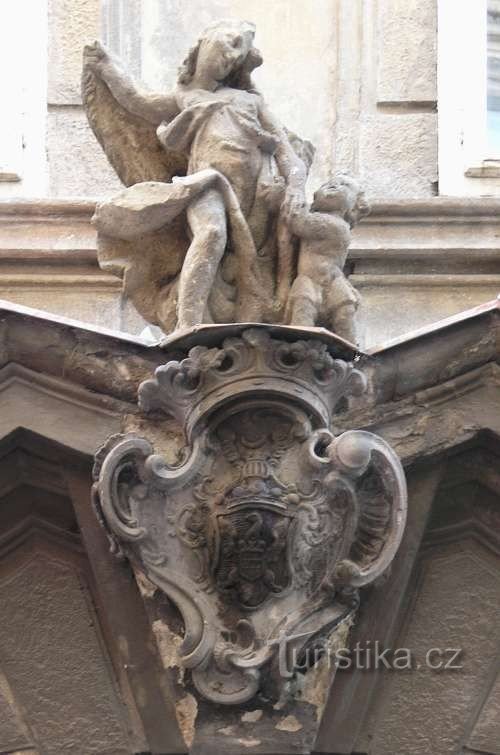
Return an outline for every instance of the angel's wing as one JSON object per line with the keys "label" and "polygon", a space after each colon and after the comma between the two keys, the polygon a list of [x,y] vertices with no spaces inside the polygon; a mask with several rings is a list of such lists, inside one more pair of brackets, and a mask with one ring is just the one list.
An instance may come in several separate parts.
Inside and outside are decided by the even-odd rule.
{"label": "angel's wing", "polygon": [[187,154],[166,150],[160,146],[156,133],[155,126],[145,120],[130,113],[119,104],[104,81],[97,75],[85,61],[85,55],[82,73],[82,97],[89,123],[109,161],[123,183],[127,186],[143,181],[170,181],[174,175],[184,175],[187,167]]}
{"label": "angel's wing", "polygon": [[[86,61],[85,54],[82,75],[82,96],[89,123],[109,161],[123,183],[128,187],[144,181],[170,182],[174,175],[184,175],[187,168],[187,154],[163,148],[157,137],[155,126],[144,119],[130,113],[119,104],[104,81],[98,76]],[[160,325],[168,331],[175,325],[176,290],[177,279],[188,244],[180,217],[166,229],[142,236],[140,240],[127,241],[98,232],[98,257],[101,268],[123,279],[124,293],[133,300],[136,308],[145,320]]]}

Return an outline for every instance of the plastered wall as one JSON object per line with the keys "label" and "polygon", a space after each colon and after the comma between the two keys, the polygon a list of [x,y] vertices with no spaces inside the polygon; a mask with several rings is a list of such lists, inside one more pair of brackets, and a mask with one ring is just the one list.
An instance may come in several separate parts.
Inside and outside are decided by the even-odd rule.
{"label": "plastered wall", "polygon": [[255,0],[251,4],[244,0],[72,0],[49,0],[49,41],[47,143],[50,196],[102,196],[116,189],[117,182],[86,125],[79,92],[81,48],[84,43],[100,36],[149,87],[159,91],[174,86],[178,65],[205,26],[220,17],[240,17],[257,23],[256,44],[264,55],[264,65],[256,73],[256,81],[274,112],[291,129],[314,142],[317,152],[310,180],[311,189],[336,169],[348,169],[360,175],[371,198],[428,198],[437,192],[436,41],[436,0]]}

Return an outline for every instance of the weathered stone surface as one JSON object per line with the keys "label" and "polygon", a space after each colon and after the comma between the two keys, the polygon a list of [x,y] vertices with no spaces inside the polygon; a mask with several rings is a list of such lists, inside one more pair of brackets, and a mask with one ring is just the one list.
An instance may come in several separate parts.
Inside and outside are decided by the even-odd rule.
{"label": "weathered stone surface", "polygon": [[432,196],[435,192],[435,183],[437,179],[437,117],[434,113],[420,114],[379,114],[363,115],[361,119],[359,142],[359,177],[366,187],[368,198],[416,198]]}
{"label": "weathered stone surface", "polygon": [[0,282],[0,297],[11,302],[32,307],[42,310],[49,308],[52,313],[69,317],[90,324],[106,324],[112,328],[121,330],[121,307],[119,299],[119,290],[114,281],[89,279],[83,280],[77,276],[73,280],[73,285],[79,285],[79,294],[77,299],[71,291],[72,280],[65,276],[52,275],[45,280],[32,276],[31,280],[26,277],[16,280]]}
{"label": "weathered stone surface", "polygon": [[8,620],[0,627],[2,651],[1,664],[21,705],[36,739],[37,748],[51,755],[69,752],[103,753],[110,750],[119,755],[128,755],[129,750],[120,703],[114,689],[108,660],[103,661],[102,648],[95,630],[97,623],[85,594],[85,586],[75,566],[36,551],[6,576],[4,561],[0,578],[0,589],[3,610]]}
{"label": "weathered stone surface", "polygon": [[[208,24],[221,17],[248,18],[256,23],[258,30],[257,44],[265,56],[266,65],[256,73],[256,81],[282,122],[293,126],[295,131],[313,142],[319,151],[311,171],[311,187],[324,182],[335,169],[356,170],[363,147],[358,125],[374,113],[376,103],[430,103],[436,100],[436,13],[434,0],[422,2],[397,0],[361,4],[343,0],[317,0],[313,11],[307,6],[280,0],[271,4],[262,0],[253,3],[250,17],[246,0],[231,2],[227,0],[196,1],[182,8],[172,0],[153,0],[140,11],[135,2],[130,9],[120,0],[108,0],[106,7],[106,39],[135,75],[141,75],[147,85],[158,91],[173,87],[177,66],[192,41]],[[406,196],[428,196],[432,193],[418,179],[412,183],[412,171],[406,171],[406,163],[415,146],[420,161],[418,125],[398,122],[409,138],[409,150],[394,154],[387,164],[385,182],[373,181],[367,168],[365,182],[371,197],[392,196],[391,186],[402,179],[406,186]],[[290,97],[289,91],[308,93],[302,97]],[[435,139],[437,135],[437,117],[431,124]],[[374,71],[373,61],[379,59],[379,69]]]}
{"label": "weathered stone surface", "polygon": [[81,108],[70,108],[54,109],[48,112],[47,142],[50,188],[50,194],[55,197],[103,197],[117,191],[121,186],[94,138]]}
{"label": "weathered stone surface", "polygon": [[[351,276],[352,283],[361,292],[362,298],[358,317],[363,324],[363,335],[362,346],[373,348],[383,345],[393,339],[433,324],[456,313],[465,311],[495,298],[499,287],[500,279],[498,275],[485,276],[459,275],[439,275],[425,274],[412,276],[405,273],[393,276],[355,275]],[[398,314],[395,318],[390,311],[398,301]]]}
{"label": "weathered stone surface", "polygon": [[[377,97],[378,102],[398,103],[407,102],[435,102],[437,98],[436,85],[437,29],[437,0],[378,0],[378,14],[377,45],[378,46]],[[404,167],[404,161],[400,160],[400,167]]]}
{"label": "weathered stone surface", "polygon": [[[364,56],[369,57],[371,52],[370,38],[363,33],[365,29],[373,27],[372,4],[353,3],[348,0],[336,0],[336,38],[331,44],[335,46],[336,58],[335,63],[334,88],[332,92],[335,118],[331,130],[331,145],[332,161],[336,170],[345,170],[349,172],[357,173],[359,145],[359,126],[362,108],[370,106],[370,83],[363,75]],[[368,102],[364,103],[363,96]]]}
{"label": "weathered stone surface", "polygon": [[[55,442],[61,442],[84,453],[89,453],[95,445],[96,435],[102,440],[111,432],[121,429],[121,421],[108,410],[110,408],[95,400],[91,393],[76,389],[65,394],[64,387],[55,380],[39,378],[35,373],[16,365],[9,365],[0,372],[0,380],[3,385],[2,400],[3,408],[0,423],[0,432],[6,436],[20,426],[34,433],[44,434]],[[54,391],[60,393],[59,398],[54,396]]]}
{"label": "weathered stone surface", "polygon": [[[417,599],[406,629],[398,641],[398,647],[409,647],[414,654],[416,666],[409,672],[392,673],[383,702],[383,712],[374,731],[369,753],[375,755],[384,755],[388,752],[406,752],[412,755],[427,755],[430,751],[444,755],[455,755],[464,735],[471,709],[481,692],[485,679],[497,655],[500,639],[500,625],[498,621],[498,608],[500,601],[500,581],[497,563],[484,548],[473,542],[438,547],[428,555],[424,563]],[[435,671],[426,662],[426,655],[431,648],[454,648],[463,650],[457,658],[460,669]],[[397,705],[398,700],[412,700],[411,706]],[[431,658],[431,663],[438,663],[436,652]]]}
{"label": "weathered stone surface", "polygon": [[255,89],[250,74],[264,62],[254,43],[255,25],[228,19],[209,25],[181,65],[175,88],[160,95],[145,92],[99,42],[85,46],[82,82],[85,109],[95,135],[127,188],[97,206],[93,221],[98,230],[98,257],[101,267],[123,279],[125,290],[144,319],[165,331],[189,329],[202,323],[260,322],[283,323],[305,327],[324,326],[354,344],[357,340],[354,317],[360,299],[344,274],[352,227],[370,212],[360,184],[342,172],[316,190],[310,209],[305,202],[305,184],[314,148],[281,126]]}
{"label": "weathered stone surface", "polygon": [[[374,386],[379,399],[386,401],[397,401],[418,390],[423,399],[428,388],[430,400],[438,397],[439,392],[433,395],[433,386],[450,381],[450,389],[453,380],[462,381],[464,387],[477,378],[481,386],[481,369],[487,382],[495,380],[497,369],[495,364],[487,365],[497,359],[500,330],[499,314],[500,303],[497,299],[470,311],[462,313],[417,331],[407,338],[396,339],[385,346],[376,347],[369,351],[375,358],[375,368]],[[400,363],[391,383],[386,381],[386,376],[394,370],[395,359]]]}
{"label": "weathered stone surface", "polygon": [[[127,402],[135,402],[139,383],[151,375],[155,368],[165,360],[162,350],[151,346],[151,342],[130,336],[90,326],[82,327],[81,323],[69,320],[7,302],[2,302],[0,306],[1,327],[0,332],[0,366],[9,370],[9,362],[19,363],[31,370],[87,386],[93,391]],[[72,426],[71,431],[78,434],[78,426]],[[104,428],[105,420],[101,417],[100,422]]]}
{"label": "weathered stone surface", "polygon": [[[437,117],[431,111],[435,95],[435,52],[426,57],[422,65],[413,66],[411,61],[430,45],[435,45],[435,30],[426,30],[425,45],[421,44],[419,25],[421,13],[426,21],[434,14],[430,2],[405,2],[356,3],[349,0],[337,0],[337,50],[334,98],[336,114],[332,135],[332,147],[336,169],[343,169],[362,177],[363,185],[370,200],[393,196],[418,198],[436,194],[436,187],[430,187],[437,174]],[[427,121],[423,131],[420,124],[420,117]],[[414,93],[413,83],[417,80],[421,81]],[[385,93],[379,91],[387,85]],[[384,29],[387,22],[390,32]],[[420,70],[424,71],[420,80]]]}
{"label": "weathered stone surface", "polygon": [[[62,200],[50,202],[28,200],[5,203],[0,206],[0,291],[6,299],[85,322],[108,327],[115,330],[139,333],[147,326],[128,299],[122,298],[120,282],[114,277],[103,274],[97,264],[96,245],[96,233],[90,222],[95,206],[95,202]],[[75,287],[80,293],[75,296]]]}
{"label": "weathered stone surface", "polygon": [[[144,436],[133,433],[113,437],[98,451],[94,468],[96,504],[114,551],[130,559],[151,613],[164,667],[176,674],[177,716],[193,755],[229,753],[311,752],[328,690],[337,673],[333,654],[344,649],[357,611],[358,589],[376,580],[393,560],[404,528],[406,511],[404,474],[388,445],[372,434],[354,430],[335,437],[329,431],[339,405],[351,406],[367,388],[362,374],[342,357],[353,358],[354,349],[331,333],[274,325],[204,325],[164,340],[164,351],[185,356],[168,360],[139,389]],[[150,421],[162,413],[174,419],[187,444],[174,466],[152,446]]]}
{"label": "weathered stone surface", "polygon": [[284,215],[290,228],[301,241],[298,256],[296,277],[293,281],[286,303],[286,322],[303,327],[323,326],[353,344],[358,343],[355,315],[361,298],[344,273],[351,239],[351,230],[362,218],[369,214],[370,208],[357,181],[345,173],[339,173],[316,191],[310,210],[299,205],[290,204]]}
{"label": "weathered stone surface", "polygon": [[467,746],[476,751],[492,753],[490,755],[499,755],[500,751],[500,680],[497,680],[489,693],[472,732],[467,741]]}
{"label": "weathered stone surface", "polygon": [[82,40],[91,40],[99,36],[100,20],[100,0],[48,0],[48,20],[49,36],[48,51],[49,55],[48,64],[48,83],[47,100],[49,105],[73,105],[81,103],[80,82],[81,58],[81,50]]}
{"label": "weathered stone surface", "polygon": [[32,740],[28,736],[22,721],[22,713],[17,706],[6,678],[0,671],[0,747],[3,751],[8,752],[15,750],[23,751],[33,744]]}

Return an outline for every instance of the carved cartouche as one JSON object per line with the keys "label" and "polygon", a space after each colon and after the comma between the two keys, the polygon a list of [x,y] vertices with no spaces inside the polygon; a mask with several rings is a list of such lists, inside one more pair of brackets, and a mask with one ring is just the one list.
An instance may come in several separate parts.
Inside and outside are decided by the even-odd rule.
{"label": "carved cartouche", "polygon": [[182,361],[173,360],[158,368],[154,377],[140,385],[139,401],[144,412],[162,410],[174,416],[184,428],[189,452],[180,466],[169,466],[148,441],[131,435],[112,437],[95,462],[98,512],[114,543],[144,575],[177,604],[186,628],[180,654],[199,693],[209,700],[226,704],[242,704],[264,689],[267,697],[278,697],[295,668],[281,664],[280,651],[286,644],[296,660],[321,637],[330,636],[355,617],[357,589],[375,580],[390,563],[399,544],[405,523],[406,495],[404,476],[399,460],[384,441],[371,433],[353,430],[334,438],[329,429],[336,406],[350,396],[365,391],[366,379],[352,364],[332,355],[332,349],[320,340],[271,337],[265,327],[248,329],[214,347],[195,346]]}

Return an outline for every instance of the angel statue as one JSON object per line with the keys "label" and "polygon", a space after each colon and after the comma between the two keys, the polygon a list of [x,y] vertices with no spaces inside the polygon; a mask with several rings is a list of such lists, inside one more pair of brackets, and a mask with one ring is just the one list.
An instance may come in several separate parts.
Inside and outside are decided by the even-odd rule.
{"label": "angel statue", "polygon": [[167,332],[213,322],[284,322],[286,301],[292,281],[297,250],[283,207],[305,205],[305,184],[314,148],[280,125],[253,84],[251,74],[264,61],[254,45],[255,26],[247,22],[225,20],[209,26],[181,64],[175,90],[165,94],[146,93],[123,70],[120,65],[98,42],[84,48],[83,99],[90,125],[126,189],[98,206],[94,218],[98,233],[99,265],[124,279],[124,289],[144,318]]}

